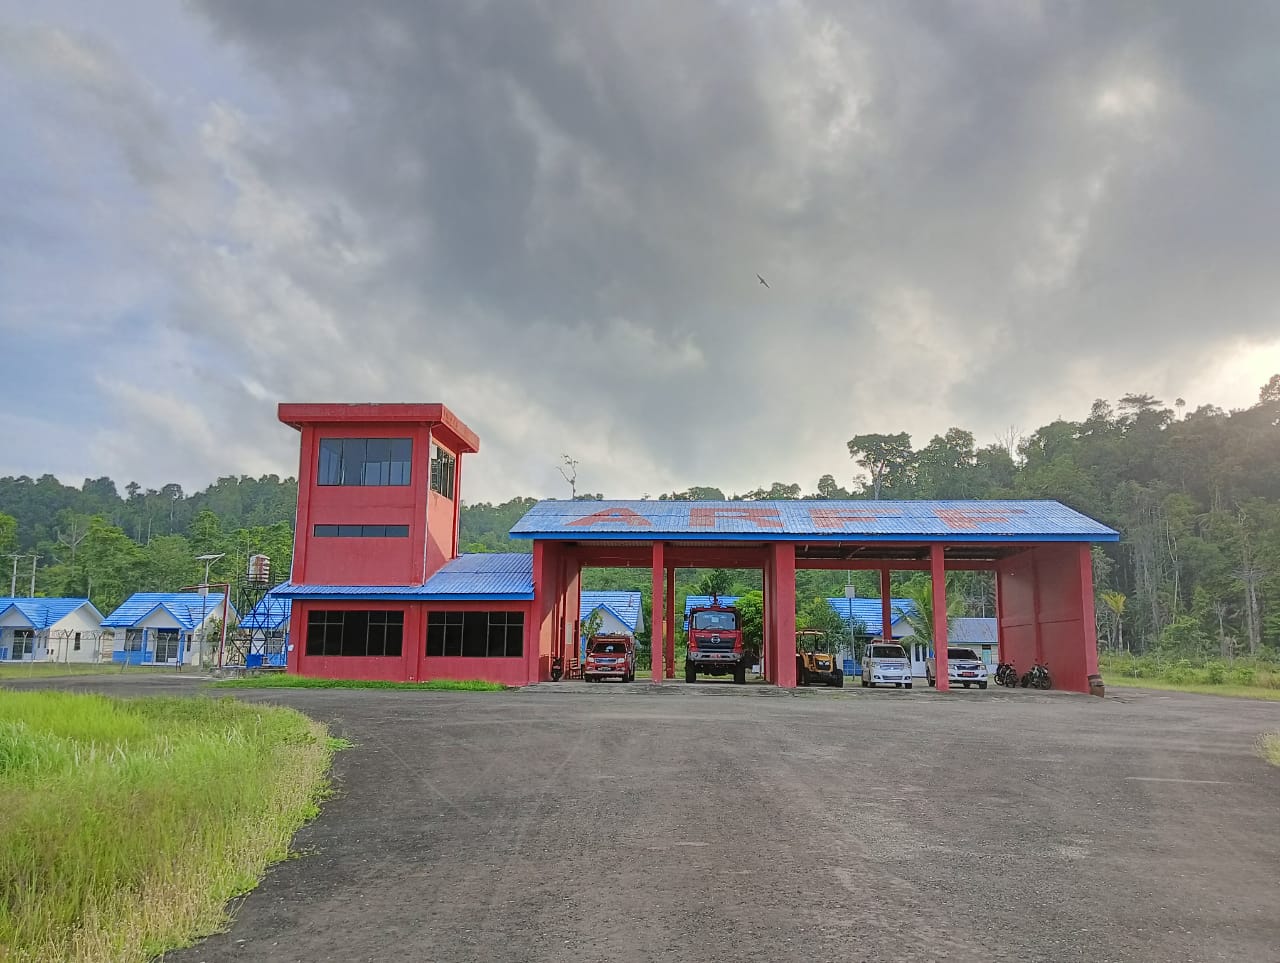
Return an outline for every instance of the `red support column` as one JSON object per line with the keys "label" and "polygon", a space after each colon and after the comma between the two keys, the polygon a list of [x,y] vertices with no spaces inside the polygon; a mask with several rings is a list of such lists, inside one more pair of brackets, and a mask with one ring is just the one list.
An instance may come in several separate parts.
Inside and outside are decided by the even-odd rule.
{"label": "red support column", "polygon": [[1042,617],[1042,596],[1040,580],[1040,572],[1039,555],[1038,551],[1033,554],[1031,562],[1033,602],[1034,634],[1034,643],[1035,663],[1046,664],[1044,649]]}
{"label": "red support column", "polygon": [[1099,674],[1097,644],[1096,610],[1095,606],[1091,547],[1087,544],[1082,544],[1079,548],[1080,593],[1080,611],[1082,621],[1086,677]]}
{"label": "red support column", "polygon": [[772,547],[774,600],[776,612],[773,621],[776,635],[774,647],[776,670],[776,685],[792,688],[797,684],[795,651],[796,634],[795,615],[795,547],[793,543],[774,543]]}
{"label": "red support column", "polygon": [[763,601],[762,624],[762,657],[764,661],[765,677],[767,681],[777,684],[776,655],[772,647],[775,635],[771,621],[775,607],[772,598],[772,573],[773,562],[772,555],[768,554],[762,571]]}
{"label": "red support column", "polygon": [[935,686],[940,691],[947,691],[949,687],[949,668],[947,656],[948,628],[945,566],[943,545],[932,544],[930,554],[933,601],[935,668]]}
{"label": "red support column", "polygon": [[665,646],[666,678],[675,679],[675,630],[674,626],[675,592],[675,567],[667,567],[666,594],[666,623],[664,633],[666,642]]}
{"label": "red support column", "polygon": [[652,548],[652,618],[650,647],[651,655],[651,682],[658,683],[663,679],[663,667],[665,648],[663,628],[664,618],[664,546],[662,542],[654,541]]}
{"label": "red support column", "polygon": [[998,567],[995,571],[995,595],[997,630],[997,663],[1005,663],[1006,659],[1004,621],[1003,574],[1002,569]]}
{"label": "red support column", "polygon": [[881,635],[884,642],[892,642],[892,607],[890,570],[886,567],[881,570],[882,631]]}

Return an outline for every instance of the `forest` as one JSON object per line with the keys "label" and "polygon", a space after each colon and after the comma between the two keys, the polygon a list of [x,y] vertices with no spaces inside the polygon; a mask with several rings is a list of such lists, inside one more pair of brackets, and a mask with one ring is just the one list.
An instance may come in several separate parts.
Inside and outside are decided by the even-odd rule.
{"label": "forest", "polygon": [[[1127,394],[1114,403],[1098,399],[1080,421],[1057,420],[1023,436],[1012,430],[997,442],[979,447],[972,432],[956,427],[916,448],[907,433],[855,435],[832,459],[834,469],[808,488],[786,480],[740,494],[706,486],[662,494],[660,499],[789,499],[1054,498],[1117,529],[1122,540],[1095,550],[1099,635],[1106,649],[1194,658],[1274,655],[1280,651],[1280,374],[1261,388],[1256,405],[1231,412],[1208,404],[1190,411],[1179,398],[1171,406],[1148,394]],[[111,478],[86,479],[79,488],[45,476],[0,477],[0,571],[25,595],[31,588],[33,554],[35,594],[89,596],[105,613],[134,591],[176,589],[202,580],[201,554],[223,554],[211,570],[211,579],[235,579],[255,552],[271,556],[276,581],[287,577],[297,485],[293,478],[228,476],[195,493],[171,483],[156,491],[128,482],[122,492]],[[522,496],[499,504],[463,504],[460,541],[467,552],[528,551],[528,542],[511,542],[506,533],[536,500]],[[796,595],[802,625],[825,619],[814,599],[842,593],[847,580],[861,596],[879,594],[870,573],[801,572]],[[759,588],[759,573],[680,572],[677,595],[711,586],[739,595]],[[955,588],[965,614],[991,614],[989,578],[956,575]],[[647,570],[592,570],[585,574],[585,587],[649,590]],[[905,572],[893,589],[909,594],[919,588]]]}

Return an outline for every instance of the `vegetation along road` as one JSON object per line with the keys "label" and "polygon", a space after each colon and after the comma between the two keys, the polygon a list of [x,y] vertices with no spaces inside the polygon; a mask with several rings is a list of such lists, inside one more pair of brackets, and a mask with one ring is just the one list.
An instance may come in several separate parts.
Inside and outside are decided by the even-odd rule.
{"label": "vegetation along road", "polygon": [[[1280,841],[1273,829],[1280,774],[1259,752],[1261,734],[1280,730],[1280,704],[1135,690],[1101,700],[1050,692],[795,692],[726,686],[591,686],[563,683],[505,693],[237,689],[237,697],[299,707],[357,745],[335,757],[336,795],[295,841],[305,856],[279,864],[240,906],[232,930],[165,958],[169,961],[423,960],[448,961],[726,960],[1179,961],[1273,961],[1280,941]],[[84,676],[9,684],[137,693],[192,692],[195,686],[161,677]]]}

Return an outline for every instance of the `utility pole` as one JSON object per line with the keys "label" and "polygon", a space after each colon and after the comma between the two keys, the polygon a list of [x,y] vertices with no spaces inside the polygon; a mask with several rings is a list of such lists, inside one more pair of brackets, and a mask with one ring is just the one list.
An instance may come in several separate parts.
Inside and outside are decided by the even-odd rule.
{"label": "utility pole", "polygon": [[32,566],[30,582],[30,592],[29,594],[31,598],[35,598],[36,569],[37,561],[41,556],[34,554],[31,556],[32,560]]}
{"label": "utility pole", "polygon": [[12,573],[10,597],[16,597],[16,588],[18,561],[21,556],[13,554],[9,556],[13,561],[13,569]]}

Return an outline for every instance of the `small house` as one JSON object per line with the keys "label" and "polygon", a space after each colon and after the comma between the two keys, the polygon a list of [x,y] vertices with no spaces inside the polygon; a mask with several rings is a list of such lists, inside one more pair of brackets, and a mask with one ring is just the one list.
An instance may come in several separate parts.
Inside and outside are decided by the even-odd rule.
{"label": "small house", "polygon": [[0,660],[17,661],[95,662],[99,659],[103,617],[87,598],[0,598]]}
{"label": "small house", "polygon": [[179,592],[175,593],[136,593],[103,620],[103,627],[113,629],[114,639],[111,658],[113,662],[135,664],[208,665],[216,662],[224,614],[228,627],[237,620],[237,613],[222,593]]}

